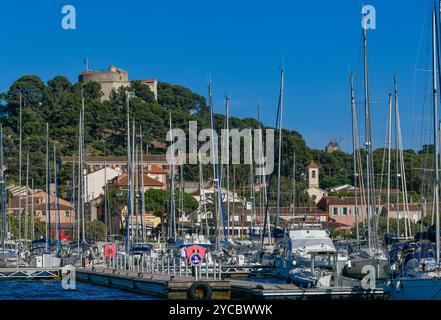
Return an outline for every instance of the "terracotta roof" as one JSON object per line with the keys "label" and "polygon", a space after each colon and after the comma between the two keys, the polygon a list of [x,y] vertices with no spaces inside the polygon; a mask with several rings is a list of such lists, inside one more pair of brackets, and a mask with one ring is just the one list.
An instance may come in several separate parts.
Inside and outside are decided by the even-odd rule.
{"label": "terracotta roof", "polygon": [[[328,205],[355,205],[355,197],[343,197],[332,196],[324,198],[327,201]],[[357,198],[358,205],[360,205],[363,203],[363,199],[360,197]]]}
{"label": "terracotta roof", "polygon": [[[127,186],[128,184],[128,179],[127,174],[123,174],[111,180],[110,184],[117,186]],[[158,187],[163,187],[164,183],[161,182],[151,178],[144,174],[143,175],[143,182],[145,187],[155,186]]]}
{"label": "terracotta roof", "polygon": [[151,164],[151,166],[149,172],[149,173],[160,174],[166,174],[166,171],[161,167],[155,164]]}
{"label": "terracotta roof", "polygon": [[[42,203],[34,206],[35,210],[47,210],[47,203]],[[72,207],[61,204],[59,204],[59,209],[62,210],[73,210],[73,208]],[[56,203],[52,202],[51,202],[50,206],[50,210],[57,210],[57,206]]]}
{"label": "terracotta roof", "polygon": [[317,164],[312,160],[311,161],[308,166],[308,168],[319,168]]}

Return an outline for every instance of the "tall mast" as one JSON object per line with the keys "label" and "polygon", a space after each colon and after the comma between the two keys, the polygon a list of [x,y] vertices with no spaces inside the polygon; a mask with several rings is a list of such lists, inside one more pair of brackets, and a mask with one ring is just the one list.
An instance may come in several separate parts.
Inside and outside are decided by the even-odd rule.
{"label": "tall mast", "polygon": [[373,231],[371,226],[371,222],[372,218],[375,208],[372,203],[375,203],[374,196],[372,188],[373,184],[372,169],[372,147],[371,134],[370,111],[369,83],[368,78],[367,44],[366,28],[363,23],[363,41],[364,63],[364,76],[365,120],[365,136],[366,158],[366,183],[367,205],[368,238],[369,247],[371,250],[373,243]]}
{"label": "tall mast", "polygon": [[280,83],[279,106],[279,117],[280,115],[279,124],[278,149],[278,169],[277,192],[277,206],[275,222],[275,227],[279,226],[280,204],[280,188],[281,166],[281,153],[282,137],[283,119],[282,114],[283,116],[283,106],[284,84],[284,71],[282,67],[280,78]]}
{"label": "tall mast", "polygon": [[438,113],[437,80],[436,80],[438,68],[437,63],[437,46],[436,17],[436,7],[434,7],[432,18],[432,67],[433,89],[433,108],[434,126],[433,130],[434,134],[434,144],[435,148],[434,163],[434,192],[435,214],[436,243],[436,262],[438,266],[440,262],[440,241],[439,210],[439,166],[438,159],[439,153],[438,130]]}
{"label": "tall mast", "polygon": [[219,225],[218,204],[218,200],[216,194],[216,186],[218,178],[216,174],[216,155],[215,151],[214,132],[214,114],[212,102],[212,91],[211,82],[209,82],[208,87],[208,100],[210,111],[210,117],[212,133],[211,138],[211,155],[213,171],[213,207],[215,211],[215,219],[216,223],[215,226],[215,230],[216,248],[219,249],[219,231],[220,223]]}
{"label": "tall mast", "polygon": [[357,120],[354,89],[353,79],[353,75],[351,71],[350,76],[350,81],[351,101],[352,123],[352,131],[353,153],[353,166],[354,184],[355,206],[355,212],[356,236],[357,242],[361,241],[360,240],[359,235],[359,214],[360,212],[358,206],[358,182],[357,161],[356,157],[357,151],[357,144],[358,134],[356,128],[357,128],[356,124]]}
{"label": "tall mast", "polygon": [[[144,182],[144,164],[143,143],[143,138],[142,129],[140,126],[140,146],[141,144],[140,150],[141,154],[140,155],[141,161],[140,159],[141,165],[141,183],[140,198],[141,204],[140,202],[141,208],[141,217],[142,237],[142,241],[144,242],[146,241],[145,226],[144,227],[145,219],[145,203]],[[148,167],[147,165],[147,169],[148,171]]]}
{"label": "tall mast", "polygon": [[[171,236],[173,239],[175,243],[176,241],[176,229],[175,196],[175,191],[174,178],[175,174],[174,169],[175,164],[174,157],[175,157],[174,150],[174,145],[173,141],[171,141],[172,145],[171,146],[172,157],[171,176],[171,183],[170,204],[170,216],[168,220],[169,227],[171,227],[170,232],[171,230]],[[171,111],[169,114],[169,127],[170,133],[173,138],[172,131],[172,124]]]}
{"label": "tall mast", "polygon": [[131,204],[131,167],[130,169],[131,163],[131,155],[130,151],[131,149],[130,144],[131,146],[130,135],[130,127],[129,100],[129,96],[127,90],[126,92],[126,98],[127,120],[127,183],[128,183],[127,187],[128,191],[127,206],[126,228],[125,251],[128,252],[129,248],[129,241],[130,233],[129,228],[130,224]]}
{"label": "tall mast", "polygon": [[[54,173],[55,193],[55,202],[57,213],[57,237],[59,242],[59,246],[61,246],[61,222],[59,201],[58,188],[57,169],[56,151],[56,147],[55,144],[53,149],[54,163]],[[58,247],[58,250],[60,250],[60,247]]]}
{"label": "tall mast", "polygon": [[110,220],[108,210],[108,197],[107,182],[107,162],[105,157],[104,162],[104,212],[104,218],[108,233],[109,235],[110,233]]}
{"label": "tall mast", "polygon": [[24,239],[29,239],[28,236],[28,213],[29,215],[28,208],[28,195],[29,175],[29,153],[27,153],[26,170],[26,180],[25,199],[25,206],[24,225]]}
{"label": "tall mast", "polygon": [[80,198],[81,213],[82,227],[82,242],[86,242],[85,229],[85,206],[84,208],[85,200],[85,178],[84,180],[85,172],[84,164],[85,152],[85,148],[84,141],[85,143],[84,134],[85,125],[84,112],[84,98],[83,91],[81,91],[82,98],[81,111],[81,116],[80,114],[81,122],[81,130],[80,135],[81,147],[80,152],[81,150],[80,165],[81,170],[79,173],[81,180],[81,186],[80,191],[81,189]]}
{"label": "tall mast", "polygon": [[296,197],[296,154],[294,149],[293,154],[293,170],[292,175],[293,173],[292,184],[292,190],[293,188],[292,195],[292,220],[294,224],[295,215]]}
{"label": "tall mast", "polygon": [[226,151],[226,156],[227,160],[226,167],[226,177],[227,197],[226,195],[227,203],[227,230],[228,236],[230,233],[230,203],[229,199],[230,191],[229,193],[230,187],[230,169],[229,165],[230,159],[230,154],[229,150],[230,146],[229,129],[229,97],[227,96],[225,97],[226,101],[226,106],[225,104],[226,112],[226,128],[227,132]]}
{"label": "tall mast", "polygon": [[51,225],[50,202],[50,176],[49,155],[49,126],[47,122],[46,124],[46,180],[47,202],[47,209],[46,230],[46,251],[50,253],[51,239],[51,228],[50,223]]}
{"label": "tall mast", "polygon": [[5,196],[6,190],[6,181],[4,173],[3,144],[3,128],[1,123],[0,126],[0,171],[1,203],[2,225],[2,232],[1,236],[2,242],[2,253],[4,257],[5,251],[5,210],[6,200],[5,202],[6,194]]}
{"label": "tall mast", "polygon": [[198,152],[199,173],[199,180],[200,196],[200,200],[203,205],[203,209],[205,221],[206,235],[208,238],[209,236],[209,230],[207,213],[206,206],[206,200],[204,182],[202,166],[201,157],[200,159],[200,155]]}
{"label": "tall mast", "polygon": [[31,220],[31,240],[35,240],[35,220],[34,201],[34,181],[32,177],[31,182],[31,216],[30,214]]}
{"label": "tall mast", "polygon": [[386,232],[389,233],[390,231],[390,213],[389,215],[390,207],[390,188],[391,180],[390,182],[391,174],[391,149],[392,127],[392,94],[389,94],[388,113],[388,151],[387,172],[387,219]]}
{"label": "tall mast", "polygon": [[22,184],[22,94],[20,91],[19,96],[19,186],[23,185]]}
{"label": "tall mast", "polygon": [[[259,178],[259,205],[261,221],[260,225],[260,229],[261,237],[263,237],[263,231],[264,233],[263,226],[263,218],[264,214],[263,205],[262,182],[262,174],[260,174],[258,178]],[[258,105],[257,108],[257,119],[259,127],[260,132],[258,144],[258,155],[259,163],[261,166],[262,152],[261,146],[262,142],[262,135],[260,121],[260,105]]]}

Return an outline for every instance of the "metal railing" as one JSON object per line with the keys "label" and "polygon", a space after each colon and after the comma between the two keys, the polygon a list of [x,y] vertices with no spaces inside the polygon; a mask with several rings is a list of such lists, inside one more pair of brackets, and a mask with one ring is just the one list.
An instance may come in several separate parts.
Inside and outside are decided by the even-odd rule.
{"label": "metal railing", "polygon": [[106,267],[115,270],[119,270],[132,271],[140,273],[158,274],[183,277],[191,277],[197,280],[201,279],[222,280],[222,261],[219,259],[214,259],[208,263],[204,262],[199,266],[195,266],[189,263],[187,259],[179,256],[173,257],[165,255],[155,256],[153,257],[149,255],[116,255],[106,261]]}

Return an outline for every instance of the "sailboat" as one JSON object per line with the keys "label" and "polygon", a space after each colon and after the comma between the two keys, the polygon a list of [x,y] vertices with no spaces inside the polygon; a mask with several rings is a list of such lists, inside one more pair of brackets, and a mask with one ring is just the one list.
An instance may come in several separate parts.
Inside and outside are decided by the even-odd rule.
{"label": "sailboat", "polygon": [[[374,177],[372,136],[370,102],[369,85],[367,61],[367,39],[366,28],[363,26],[363,49],[364,71],[364,98],[365,120],[365,135],[366,157],[365,180],[366,208],[367,238],[367,247],[362,247],[357,230],[357,245],[354,251],[349,254],[349,259],[343,271],[344,276],[360,279],[364,277],[363,269],[366,265],[370,265],[374,267],[376,271],[376,278],[386,278],[385,269],[387,265],[387,257],[380,245],[377,233],[377,225],[378,215],[376,202]],[[354,119],[355,105],[352,75],[351,78],[351,105]],[[356,148],[356,142],[352,148]],[[354,157],[357,155],[354,149]],[[355,132],[353,127],[353,134]]]}
{"label": "sailboat", "polygon": [[435,3],[432,14],[432,72],[433,94],[433,134],[435,150],[433,177],[433,195],[434,205],[435,225],[430,227],[428,233],[435,233],[434,242],[424,240],[417,242],[410,242],[397,245],[390,250],[389,257],[390,272],[385,287],[385,291],[388,291],[393,300],[441,300],[440,235],[439,208],[439,165],[438,161],[439,151],[439,145],[438,136],[439,126],[438,109],[437,76],[439,54],[438,49],[438,21],[436,4]]}

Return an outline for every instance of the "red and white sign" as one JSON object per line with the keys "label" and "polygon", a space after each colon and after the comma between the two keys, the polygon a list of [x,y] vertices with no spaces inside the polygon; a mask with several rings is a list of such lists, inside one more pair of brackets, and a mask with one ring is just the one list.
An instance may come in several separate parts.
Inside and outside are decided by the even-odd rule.
{"label": "red and white sign", "polygon": [[188,247],[187,246],[184,250],[187,258],[191,263],[192,259],[191,261],[192,256],[197,255],[198,255],[202,258],[201,262],[202,262],[205,256],[205,254],[207,250],[205,247],[197,245],[193,245]]}
{"label": "red and white sign", "polygon": [[112,258],[116,255],[116,245],[114,244],[108,244],[104,245],[104,257],[108,260]]}

